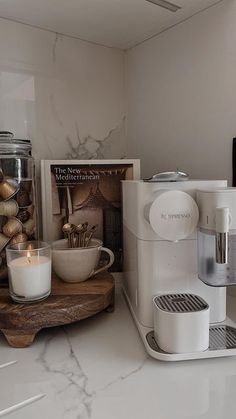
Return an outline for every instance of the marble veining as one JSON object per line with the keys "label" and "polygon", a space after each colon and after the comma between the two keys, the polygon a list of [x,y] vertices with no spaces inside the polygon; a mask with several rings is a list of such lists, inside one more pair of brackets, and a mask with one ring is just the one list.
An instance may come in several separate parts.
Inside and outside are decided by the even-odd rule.
{"label": "marble veining", "polygon": [[[88,376],[82,366],[78,356],[73,346],[70,335],[70,331],[67,327],[60,328],[60,343],[63,349],[63,353],[59,356],[52,356],[58,343],[58,332],[53,331],[45,340],[42,348],[36,360],[46,373],[53,377],[53,384],[56,398],[63,399],[63,419],[87,419],[96,417],[93,407],[94,400],[106,391],[110,387],[129,378],[142,370],[149,356],[144,353],[144,357],[139,361],[138,366],[133,369],[129,370],[124,374],[119,374],[112,380],[105,385],[93,390]],[[56,380],[59,375],[60,381]]]}
{"label": "marble veining", "polygon": [[[33,153],[36,159],[55,159],[76,158],[81,159],[104,158],[120,158],[126,156],[125,121],[124,62],[124,51],[100,46],[76,39],[67,37],[60,34],[34,28],[0,18],[0,129],[10,130],[18,137],[31,137],[33,145]],[[8,39],[7,45],[4,39]]]}
{"label": "marble veining", "polygon": [[[122,295],[117,288],[115,312],[111,314],[102,313],[92,318],[61,328],[50,328],[39,333],[32,347],[21,349],[15,349],[8,347],[4,339],[0,336],[0,350],[1,364],[17,360],[18,362],[0,370],[0,411],[39,394],[45,394],[44,398],[9,415],[9,419],[40,419],[44,418],[57,419],[154,419],[198,419],[196,418],[213,419],[235,418],[236,377],[236,358],[167,363],[154,360],[147,355]],[[233,300],[233,310],[230,316],[234,316],[236,304]]]}
{"label": "marble veining", "polygon": [[52,48],[52,52],[53,62],[55,65],[56,61],[56,51],[57,45],[59,38],[59,34],[57,33],[55,33],[55,37],[54,42]]}
{"label": "marble veining", "polygon": [[50,95],[50,104],[52,115],[53,115],[55,120],[62,129],[63,127],[63,123],[61,118],[57,110],[54,98],[54,94],[52,92]]}
{"label": "marble veining", "polygon": [[134,375],[142,370],[145,365],[146,361],[150,358],[149,355],[146,354],[141,362],[139,366],[138,366],[134,369],[130,371],[126,374],[125,375],[121,375],[112,381],[107,384],[102,388],[99,390],[103,391],[106,390],[113,385],[116,384],[121,381],[125,380]]}
{"label": "marble veining", "polygon": [[45,342],[42,350],[37,360],[43,367],[47,373],[61,376],[63,380],[63,384],[58,384],[55,379],[55,389],[57,397],[63,397],[64,401],[64,410],[63,417],[66,419],[77,419],[82,418],[84,419],[91,418],[92,408],[92,403],[95,393],[88,389],[88,378],[83,370],[77,357],[75,354],[66,328],[62,328],[66,343],[64,346],[64,358],[62,361],[54,360],[51,356],[51,351],[55,343],[55,338],[53,335],[48,337]]}
{"label": "marble veining", "polygon": [[[75,123],[76,129],[76,133],[78,145],[74,146],[69,136],[65,137],[68,145],[69,152],[66,153],[66,159],[96,159],[109,158],[112,153],[112,149],[114,150],[120,143],[123,138],[124,143],[125,119],[123,116],[122,123],[115,127],[111,129],[108,133],[104,138],[100,140],[96,139],[89,135],[83,138],[80,137],[79,130],[77,123]],[[124,151],[118,158],[126,158]]]}

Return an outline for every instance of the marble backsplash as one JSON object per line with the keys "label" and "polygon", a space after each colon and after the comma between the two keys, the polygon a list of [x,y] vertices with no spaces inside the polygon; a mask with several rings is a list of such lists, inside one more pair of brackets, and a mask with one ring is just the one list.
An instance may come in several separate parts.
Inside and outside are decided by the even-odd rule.
{"label": "marble backsplash", "polygon": [[104,47],[10,21],[0,18],[0,129],[10,130],[20,137],[31,137],[33,144],[33,149],[36,159],[64,159],[121,158],[126,157],[124,87],[124,54],[121,50]]}
{"label": "marble backsplash", "polygon": [[79,130],[77,129],[77,143],[76,147],[69,137],[65,138],[68,144],[68,148],[70,151],[66,154],[66,158],[71,159],[78,159],[78,158],[86,160],[87,159],[109,159],[112,155],[114,159],[115,158],[126,158],[125,152],[126,148],[125,139],[125,117],[123,117],[121,123],[114,128],[109,131],[107,135],[102,139],[98,140],[89,135],[83,138],[81,138],[79,134]]}

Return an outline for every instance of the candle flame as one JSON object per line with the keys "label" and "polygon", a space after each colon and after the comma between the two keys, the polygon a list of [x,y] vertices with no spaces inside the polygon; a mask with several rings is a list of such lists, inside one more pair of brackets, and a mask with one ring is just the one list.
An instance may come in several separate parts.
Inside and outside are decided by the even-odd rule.
{"label": "candle flame", "polygon": [[27,257],[28,263],[31,263],[31,255],[30,250],[33,250],[33,248],[32,244],[29,244],[26,249],[27,251]]}
{"label": "candle flame", "polygon": [[29,250],[27,252],[27,257],[28,263],[31,263],[31,254]]}

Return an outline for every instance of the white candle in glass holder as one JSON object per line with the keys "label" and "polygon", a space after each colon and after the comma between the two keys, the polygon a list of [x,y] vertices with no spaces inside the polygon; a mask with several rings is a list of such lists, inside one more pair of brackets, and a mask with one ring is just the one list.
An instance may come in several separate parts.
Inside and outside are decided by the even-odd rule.
{"label": "white candle in glass holder", "polygon": [[51,287],[51,259],[45,256],[31,256],[30,252],[27,252],[28,255],[12,259],[8,265],[12,290],[15,295],[20,297],[31,298],[36,298],[50,293]]}

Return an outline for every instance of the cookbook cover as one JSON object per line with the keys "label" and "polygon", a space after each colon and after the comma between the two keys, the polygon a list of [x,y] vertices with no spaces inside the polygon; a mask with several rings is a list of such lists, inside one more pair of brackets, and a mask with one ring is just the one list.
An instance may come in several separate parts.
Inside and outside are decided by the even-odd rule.
{"label": "cookbook cover", "polygon": [[87,161],[75,160],[58,161],[46,160],[42,161],[42,192],[43,214],[43,232],[44,240],[50,242],[63,238],[62,227],[65,223],[79,224],[88,222],[90,226],[97,225],[95,237],[102,240],[104,246],[109,248],[115,253],[115,262],[111,269],[112,271],[117,272],[122,271],[122,214],[121,181],[124,180],[139,179],[140,175],[140,160],[121,160],[91,160]]}

